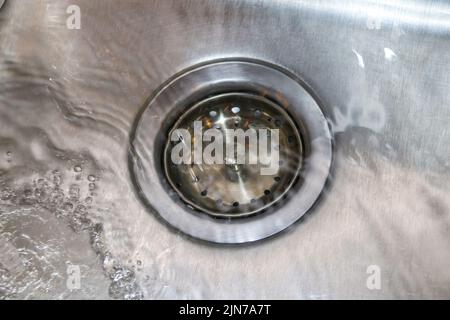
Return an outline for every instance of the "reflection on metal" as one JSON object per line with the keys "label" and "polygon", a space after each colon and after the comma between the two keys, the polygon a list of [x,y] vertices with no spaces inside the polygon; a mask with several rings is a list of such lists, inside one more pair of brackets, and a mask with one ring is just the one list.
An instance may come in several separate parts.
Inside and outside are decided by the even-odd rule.
{"label": "reflection on metal", "polygon": [[[155,94],[138,121],[132,141],[132,171],[138,189],[147,203],[172,226],[196,238],[219,243],[239,243],[259,240],[284,230],[307,212],[318,198],[327,179],[332,157],[331,136],[327,122],[316,100],[308,92],[309,88],[289,72],[277,66],[254,60],[224,60],[197,66],[177,76]],[[280,129],[280,170],[273,175],[261,176],[254,171],[260,167],[244,167],[234,171],[228,166],[174,166],[170,161],[171,144],[169,138],[170,131],[179,128],[191,128],[193,121],[199,119],[219,126],[244,128],[253,125]],[[213,218],[218,216],[229,219],[224,220]],[[222,116],[218,124],[216,116]],[[245,219],[232,219],[245,216]]]}
{"label": "reflection on metal", "polygon": [[[450,2],[446,0],[225,0],[221,1],[139,0],[6,0],[0,11],[0,255],[0,298],[75,299],[143,297],[150,299],[283,299],[420,299],[450,299],[450,49]],[[220,232],[216,220],[227,223],[228,219],[213,219],[206,213],[190,210],[165,177],[162,158],[166,135],[156,136],[158,130],[169,131],[187,105],[191,107],[206,97],[178,98],[185,88],[178,88],[166,102],[177,100],[177,111],[161,128],[155,125],[168,115],[163,102],[144,117],[155,117],[149,135],[161,151],[158,157],[144,147],[137,148],[142,163],[131,161],[133,170],[128,169],[130,133],[151,92],[161,92],[166,80],[192,65],[229,57],[250,57],[281,65],[303,78],[316,92],[334,137],[333,169],[327,186],[308,217],[271,241],[231,248],[190,241],[174,229],[168,229],[161,222],[170,220],[180,230],[190,216],[201,218],[203,229]],[[82,290],[68,290],[63,283],[68,261],[82,266]],[[82,29],[67,30],[67,7],[77,4],[81,9]],[[282,219],[285,207],[305,191],[300,180],[290,200],[277,202],[273,216]],[[143,185],[137,196],[129,171],[146,176],[156,165],[160,174],[139,182]],[[365,281],[379,269],[381,290],[368,288]],[[304,121],[287,110],[306,142],[311,140],[300,126]],[[163,219],[157,219],[147,208],[155,206]],[[157,184],[171,197],[159,197]],[[252,229],[242,240],[256,239]],[[141,144],[151,144],[142,133]],[[93,182],[87,178],[90,173],[99,178]],[[231,78],[229,73],[222,71],[220,77]],[[301,177],[309,162],[302,163]],[[216,86],[212,74],[209,89]],[[81,163],[83,172],[72,170]],[[93,229],[85,221],[96,221]],[[45,185],[33,186],[42,178]],[[305,143],[305,160],[309,149]]]}

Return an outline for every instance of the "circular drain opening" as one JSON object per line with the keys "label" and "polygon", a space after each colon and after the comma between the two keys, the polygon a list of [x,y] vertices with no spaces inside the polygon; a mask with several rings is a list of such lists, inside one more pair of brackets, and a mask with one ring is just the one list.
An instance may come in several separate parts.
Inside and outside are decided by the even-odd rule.
{"label": "circular drain opening", "polygon": [[[308,211],[317,200],[326,182],[331,164],[332,152],[331,136],[327,122],[317,102],[306,85],[289,72],[271,64],[252,60],[217,61],[192,68],[174,77],[158,90],[137,120],[131,139],[130,167],[135,184],[145,203],[169,224],[187,234],[200,239],[220,243],[238,243],[254,241],[270,236],[290,226]],[[266,129],[269,133],[277,128],[279,135],[279,157],[277,170],[263,175],[257,171],[262,166],[229,162],[225,164],[204,166],[193,163],[175,165],[170,157],[173,150],[181,141],[172,140],[172,133],[179,128],[191,133],[196,129],[191,126],[198,120],[202,127],[219,130],[255,128]],[[180,135],[184,142],[195,142],[195,137]]]}
{"label": "circular drain opening", "polygon": [[[301,166],[303,151],[300,133],[295,123],[282,107],[263,97],[246,93],[227,93],[207,98],[185,111],[170,131],[164,154],[164,167],[166,175],[171,185],[184,201],[201,211],[214,216],[234,218],[248,216],[266,209],[282,198],[289,191],[298,175]],[[196,124],[201,130],[201,150],[206,151],[216,146],[213,153],[215,163],[200,161],[196,163],[173,163],[172,154],[179,151],[180,146],[192,148],[195,143]],[[190,141],[185,141],[180,130],[189,133]],[[269,161],[261,161],[266,154]],[[208,133],[214,137],[209,138]],[[272,152],[274,156],[271,160]]]}

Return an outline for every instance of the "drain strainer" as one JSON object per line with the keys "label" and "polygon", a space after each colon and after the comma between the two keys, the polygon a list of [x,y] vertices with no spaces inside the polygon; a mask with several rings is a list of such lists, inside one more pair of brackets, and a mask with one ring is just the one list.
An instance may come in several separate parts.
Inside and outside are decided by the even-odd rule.
{"label": "drain strainer", "polygon": [[[167,141],[164,157],[164,164],[167,177],[172,186],[186,202],[203,212],[220,217],[241,217],[256,213],[272,205],[286,194],[293,184],[300,169],[302,157],[302,144],[299,132],[295,124],[285,110],[269,100],[259,96],[245,93],[229,93],[212,97],[200,102],[185,112],[176,123],[169,136],[173,135],[175,130],[187,130],[190,137],[194,137],[195,122],[203,128],[217,130],[216,135],[220,137],[222,150],[229,146],[233,148],[227,157],[226,150],[222,154],[219,161],[210,164],[200,163],[175,164],[171,158],[178,141]],[[262,165],[258,155],[258,129],[263,129],[264,134],[270,137],[271,130],[278,130],[278,141],[274,151],[278,152],[276,168],[267,174],[261,174]],[[249,163],[249,159],[244,159],[239,164],[237,154],[239,148],[248,154],[253,141],[254,147],[254,163]],[[211,141],[202,141],[202,150],[206,149]],[[239,132],[248,134],[239,139],[235,138]],[[250,133],[255,133],[251,141]]]}
{"label": "drain strainer", "polygon": [[[192,68],[173,78],[158,90],[147,105],[137,122],[131,140],[130,164],[135,183],[144,201],[169,224],[185,233],[197,238],[218,243],[239,243],[259,240],[274,234],[288,227],[306,213],[318,198],[325,184],[331,164],[332,152],[331,135],[325,118],[318,104],[309,92],[308,87],[290,73],[276,66],[262,62],[246,61],[217,61]],[[207,150],[215,162],[202,157]]]}

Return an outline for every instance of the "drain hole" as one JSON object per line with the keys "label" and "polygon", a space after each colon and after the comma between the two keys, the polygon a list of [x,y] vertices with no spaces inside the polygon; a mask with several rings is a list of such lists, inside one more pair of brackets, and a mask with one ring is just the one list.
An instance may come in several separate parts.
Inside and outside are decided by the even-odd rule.
{"label": "drain hole", "polygon": [[[158,214],[169,224],[195,238],[220,243],[241,243],[258,240],[274,234],[286,228],[308,211],[321,192],[329,173],[332,152],[331,135],[324,116],[314,97],[309,95],[304,83],[282,67],[247,59],[232,62],[227,59],[190,67],[187,71],[173,76],[154,96],[135,122],[136,126],[130,136],[130,152],[129,163],[136,190],[151,210]],[[280,164],[279,168],[267,167],[264,156]],[[241,163],[239,150],[243,150],[245,157]],[[227,220],[207,219],[203,216],[222,218]],[[174,130],[182,130],[183,135],[179,137]],[[201,123],[201,130],[196,130],[195,123]],[[223,153],[217,151],[219,146],[223,147]],[[302,185],[303,180],[313,183]],[[257,130],[246,133],[247,128]],[[273,130],[280,133],[272,137]],[[227,155],[227,145],[232,146]],[[277,157],[273,158],[274,147]],[[213,132],[206,131],[215,128]]]}

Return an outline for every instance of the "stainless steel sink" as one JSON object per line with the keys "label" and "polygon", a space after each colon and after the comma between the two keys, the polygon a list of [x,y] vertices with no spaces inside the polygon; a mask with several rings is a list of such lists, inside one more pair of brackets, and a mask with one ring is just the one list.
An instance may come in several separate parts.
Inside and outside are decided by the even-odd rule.
{"label": "stainless steel sink", "polygon": [[[276,299],[399,298],[450,298],[450,56],[450,5],[447,1],[229,0],[218,1],[124,0],[7,0],[0,10],[0,290],[0,298],[67,299],[81,298],[154,299],[179,298],[272,298]],[[137,119],[149,102],[149,98],[168,80],[192,66],[222,59],[254,59],[276,65],[296,75],[317,95],[333,136],[333,163],[328,182],[318,202],[301,220],[279,235],[251,244],[224,246],[197,241],[166,225],[142,199],[129,171],[130,137]],[[73,8],[80,8],[80,29],[72,28]]]}

